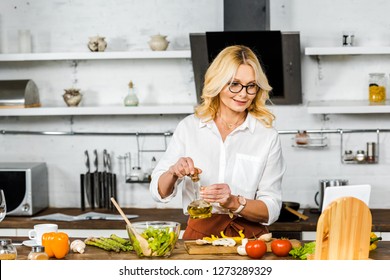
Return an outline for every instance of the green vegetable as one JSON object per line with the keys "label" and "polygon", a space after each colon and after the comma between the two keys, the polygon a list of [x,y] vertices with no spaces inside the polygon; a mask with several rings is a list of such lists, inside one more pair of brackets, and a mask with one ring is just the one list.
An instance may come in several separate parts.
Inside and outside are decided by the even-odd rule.
{"label": "green vegetable", "polygon": [[315,251],[316,244],[313,240],[313,242],[306,243],[302,246],[295,248],[292,249],[289,253],[289,254],[295,258],[298,258],[302,260],[306,260],[308,256],[309,255],[314,253]]}
{"label": "green vegetable", "polygon": [[85,240],[85,244],[88,245],[97,247],[103,249],[107,251],[113,251],[117,252],[124,251],[124,252],[133,250],[133,248],[129,240],[124,239],[114,234],[113,234],[109,237],[111,238],[99,237],[101,238],[90,237]]}
{"label": "green vegetable", "polygon": [[[152,227],[148,227],[141,235],[148,241],[149,246],[152,251],[151,256],[164,256],[168,255],[173,248],[177,240],[178,236],[168,228],[157,229]],[[139,244],[133,244],[135,247]]]}

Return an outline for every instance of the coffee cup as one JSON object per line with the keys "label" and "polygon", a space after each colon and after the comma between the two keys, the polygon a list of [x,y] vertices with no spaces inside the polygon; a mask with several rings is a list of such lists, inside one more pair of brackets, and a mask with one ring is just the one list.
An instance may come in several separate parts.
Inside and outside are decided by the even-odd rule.
{"label": "coffee cup", "polygon": [[29,231],[28,234],[28,235],[30,239],[35,241],[37,245],[42,245],[42,236],[44,233],[53,232],[57,232],[58,228],[58,225],[56,224],[36,224],[38,225],[34,225],[34,229]]}

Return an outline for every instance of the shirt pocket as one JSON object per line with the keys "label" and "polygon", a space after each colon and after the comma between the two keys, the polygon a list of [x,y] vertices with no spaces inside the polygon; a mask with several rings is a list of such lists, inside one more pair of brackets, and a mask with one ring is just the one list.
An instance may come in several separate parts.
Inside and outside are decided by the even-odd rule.
{"label": "shirt pocket", "polygon": [[254,197],[257,190],[258,185],[265,166],[265,162],[261,158],[249,155],[243,154],[236,154],[236,157],[233,169],[232,182],[235,189],[240,193],[246,195],[252,196]]}

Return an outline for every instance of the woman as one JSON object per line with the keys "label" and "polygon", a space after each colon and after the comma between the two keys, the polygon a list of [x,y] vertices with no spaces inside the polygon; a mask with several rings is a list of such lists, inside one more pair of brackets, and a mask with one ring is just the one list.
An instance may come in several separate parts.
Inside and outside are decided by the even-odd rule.
{"label": "woman", "polygon": [[274,116],[265,106],[271,88],[256,56],[247,46],[230,46],[221,51],[206,71],[201,105],[196,108],[195,114],[187,117],[179,123],[166,151],[153,172],[150,190],[154,199],[161,202],[169,202],[181,187],[183,210],[187,215],[187,206],[195,197],[190,176],[199,171],[201,184],[206,187],[200,191],[201,198],[211,203],[213,207],[213,214],[209,219],[189,219],[182,239],[196,239],[213,234],[219,236],[222,230],[227,236],[238,236],[240,229],[248,237],[258,236],[269,231],[266,226],[276,221],[280,213],[281,203],[281,183],[285,168],[278,133],[272,126]]}

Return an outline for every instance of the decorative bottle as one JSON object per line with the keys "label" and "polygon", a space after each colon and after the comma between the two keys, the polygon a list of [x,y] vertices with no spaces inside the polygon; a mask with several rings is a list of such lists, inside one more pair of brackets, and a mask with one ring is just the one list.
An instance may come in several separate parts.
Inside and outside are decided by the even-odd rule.
{"label": "decorative bottle", "polygon": [[134,85],[132,81],[130,81],[129,86],[128,93],[124,100],[124,105],[127,106],[138,106],[139,102],[138,98],[135,92]]}

